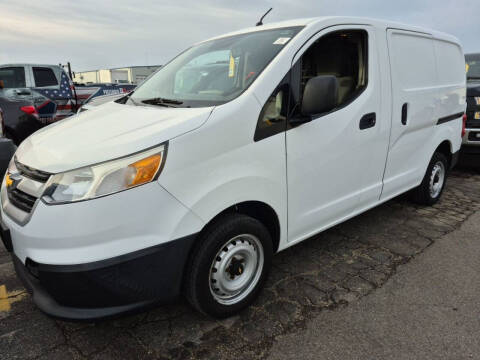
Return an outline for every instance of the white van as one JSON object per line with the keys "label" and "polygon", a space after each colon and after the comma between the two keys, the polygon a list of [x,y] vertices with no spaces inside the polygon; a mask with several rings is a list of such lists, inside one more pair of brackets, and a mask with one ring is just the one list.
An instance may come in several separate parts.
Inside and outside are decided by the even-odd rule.
{"label": "white van", "polygon": [[60,318],[87,319],[106,317],[174,299],[182,292],[196,309],[218,318],[236,313],[255,299],[267,276],[273,254],[411,189],[417,202],[430,206],[440,198],[449,168],[455,163],[461,143],[462,119],[466,106],[466,83],[464,55],[458,40],[448,35],[414,27],[361,18],[328,17],[284,22],[239,31],[194,45],[167,64],[131,94],[115,102],[104,104],[37,132],[20,145],[1,187],[2,238],[11,252],[18,275],[33,293],[33,301],[46,313]]}

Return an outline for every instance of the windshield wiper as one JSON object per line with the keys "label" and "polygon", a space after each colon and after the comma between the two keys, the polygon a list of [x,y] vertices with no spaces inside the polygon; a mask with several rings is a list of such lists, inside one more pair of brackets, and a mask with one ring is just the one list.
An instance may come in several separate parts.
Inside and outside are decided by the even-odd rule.
{"label": "windshield wiper", "polygon": [[179,105],[183,104],[183,102],[178,100],[163,98],[158,97],[156,98],[142,100],[142,103],[153,105],[163,106],[168,107],[177,107],[174,105]]}
{"label": "windshield wiper", "polygon": [[467,76],[467,79],[472,79],[479,80],[480,78],[480,76]]}

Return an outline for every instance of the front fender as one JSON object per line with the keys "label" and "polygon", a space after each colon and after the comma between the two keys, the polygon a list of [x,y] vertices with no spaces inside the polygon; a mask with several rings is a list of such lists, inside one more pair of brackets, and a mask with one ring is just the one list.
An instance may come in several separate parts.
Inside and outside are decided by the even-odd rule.
{"label": "front fender", "polygon": [[248,201],[258,201],[267,204],[277,213],[281,229],[280,244],[286,239],[287,229],[287,195],[286,172],[285,133],[280,133],[256,142],[253,140],[259,113],[261,109],[254,97],[248,95],[216,108],[207,122],[197,129],[171,140],[165,166],[159,178],[159,183],[182,203],[206,223],[224,210],[238,203]]}

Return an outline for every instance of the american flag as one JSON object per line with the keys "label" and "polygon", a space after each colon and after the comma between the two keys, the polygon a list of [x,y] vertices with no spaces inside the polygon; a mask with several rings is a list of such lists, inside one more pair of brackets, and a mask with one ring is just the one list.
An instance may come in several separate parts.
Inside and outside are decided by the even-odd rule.
{"label": "american flag", "polygon": [[73,95],[72,93],[70,81],[65,73],[66,72],[62,72],[60,86],[57,88],[35,88],[34,90],[44,96],[52,100],[72,99]]}
{"label": "american flag", "polygon": [[72,107],[73,94],[72,91],[71,83],[65,72],[62,72],[59,86],[46,88],[34,88],[33,90],[41,96],[37,101],[36,107],[38,111],[40,119],[47,123],[49,123],[60,120],[73,114]]}

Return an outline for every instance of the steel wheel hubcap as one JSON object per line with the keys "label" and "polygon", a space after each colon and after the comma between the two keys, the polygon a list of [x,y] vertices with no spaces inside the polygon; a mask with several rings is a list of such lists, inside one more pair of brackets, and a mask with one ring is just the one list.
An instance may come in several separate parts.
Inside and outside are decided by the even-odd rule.
{"label": "steel wheel hubcap", "polygon": [[209,276],[210,286],[210,290],[215,300],[220,303],[226,305],[236,304],[245,298],[254,289],[260,278],[263,269],[264,261],[264,255],[262,245],[258,238],[250,234],[245,234],[234,237],[225,243],[215,257],[211,266]]}
{"label": "steel wheel hubcap", "polygon": [[434,198],[438,197],[443,187],[444,182],[445,178],[445,167],[443,163],[439,161],[434,166],[432,170],[432,171],[429,184],[429,188],[431,197]]}

